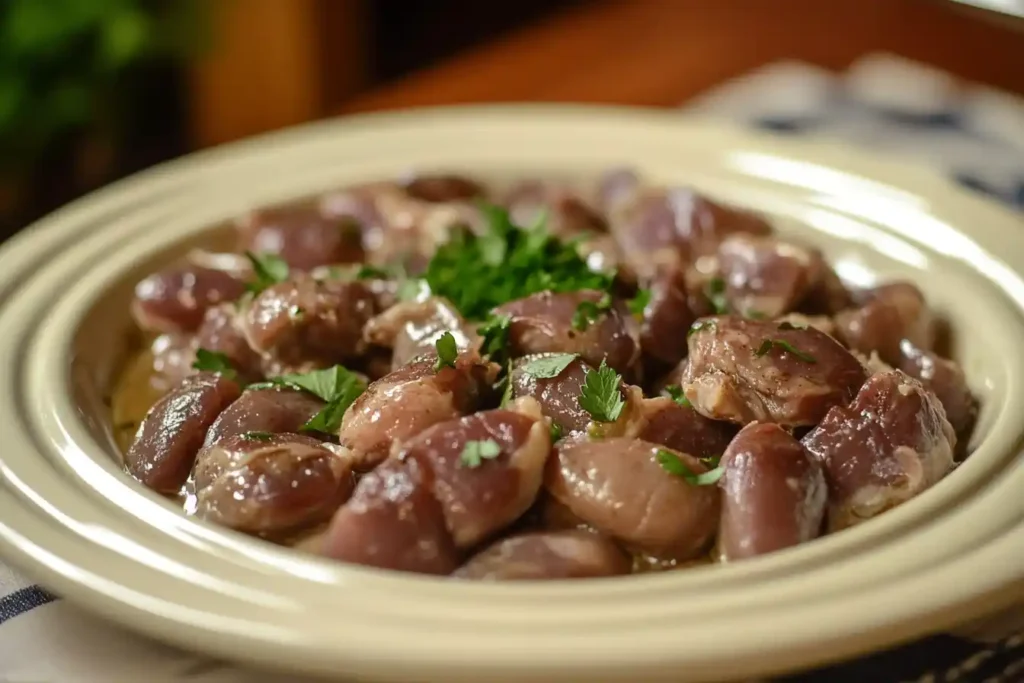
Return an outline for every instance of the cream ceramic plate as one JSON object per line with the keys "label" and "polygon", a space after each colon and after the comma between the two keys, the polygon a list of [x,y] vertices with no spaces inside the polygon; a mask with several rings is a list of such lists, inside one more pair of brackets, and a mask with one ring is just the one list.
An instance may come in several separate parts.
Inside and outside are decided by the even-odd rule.
{"label": "cream ceramic plate", "polygon": [[[375,680],[522,682],[528,680],[699,681],[746,677],[806,666],[892,644],[977,617],[1024,595],[1024,461],[1019,454],[1024,433],[1024,227],[1019,217],[959,191],[939,176],[834,148],[682,123],[675,114],[612,109],[527,106],[426,111],[334,121],[278,134],[177,161],[110,187],[47,218],[0,250],[0,546],[4,555],[55,591],[97,612],[161,639],[245,661]],[[245,209],[364,180],[395,176],[411,167],[461,169],[495,178],[510,173],[589,175],[622,162],[635,165],[654,181],[691,183],[719,197],[776,215],[783,229],[806,233],[826,250],[844,278],[857,282],[902,275],[915,279],[956,329],[956,353],[985,404],[972,456],[963,466],[928,493],[868,524],[798,548],[735,565],[615,579],[536,584],[470,585],[329,563],[195,522],[121,473],[109,434],[107,409],[101,401],[126,350],[130,288],[142,272],[196,240],[210,226]]]}

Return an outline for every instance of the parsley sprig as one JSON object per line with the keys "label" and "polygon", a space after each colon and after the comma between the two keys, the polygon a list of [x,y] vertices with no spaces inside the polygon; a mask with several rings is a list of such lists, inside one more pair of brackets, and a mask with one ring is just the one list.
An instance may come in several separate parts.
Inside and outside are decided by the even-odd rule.
{"label": "parsley sprig", "polygon": [[590,414],[592,419],[597,422],[613,422],[617,420],[622,411],[625,404],[620,391],[621,376],[612,368],[607,367],[606,362],[602,361],[600,369],[587,372],[581,393],[578,399],[580,406]]}
{"label": "parsley sprig", "polygon": [[447,331],[435,341],[435,347],[437,354],[437,360],[434,367],[435,372],[439,372],[443,367],[455,367],[455,362],[458,356],[458,350],[456,341],[452,333]]}
{"label": "parsley sprig", "polygon": [[217,373],[222,375],[230,379],[238,379],[238,372],[233,368],[229,358],[224,354],[219,352],[215,352],[202,348],[197,348],[192,368],[201,371]]}
{"label": "parsley sprig", "polygon": [[289,278],[289,266],[280,256],[269,253],[262,253],[258,254],[247,250],[245,254],[252,266],[254,279],[246,285],[248,291],[254,294],[258,294],[264,290]]}
{"label": "parsley sprig", "polygon": [[755,357],[761,357],[767,354],[772,348],[776,348],[785,353],[788,353],[804,362],[811,364],[817,363],[814,356],[798,349],[786,340],[778,339],[766,338],[754,352]]}
{"label": "parsley sprig", "polygon": [[579,255],[574,245],[562,242],[548,234],[542,226],[524,229],[513,224],[507,211],[499,207],[483,204],[481,210],[487,221],[487,229],[479,235],[457,230],[451,240],[438,248],[427,267],[424,277],[434,295],[446,298],[468,319],[484,321],[490,311],[499,305],[543,291],[566,292],[590,289],[605,292],[611,289],[614,275],[592,271]]}
{"label": "parsley sprig", "polygon": [[586,300],[579,303],[572,319],[571,324],[574,329],[578,331],[584,331],[604,314],[611,310],[612,304],[612,300],[610,294],[606,292],[602,296],[597,302]]}
{"label": "parsley sprig", "polygon": [[547,379],[554,378],[561,374],[578,356],[578,354],[572,353],[556,353],[538,357],[531,360],[522,365],[521,371],[537,379]]}
{"label": "parsley sprig", "polygon": [[492,361],[504,365],[508,358],[508,348],[511,317],[506,315],[499,315],[491,314],[483,324],[477,329],[477,334],[482,337],[481,353],[486,356]]}
{"label": "parsley sprig", "polygon": [[324,433],[335,433],[339,428],[346,410],[366,390],[366,382],[360,377],[338,364],[330,368],[303,373],[284,374],[260,383],[250,385],[250,389],[268,388],[276,386],[305,391],[314,395],[326,402],[325,406],[305,424],[301,427],[301,431],[314,431]]}
{"label": "parsley sprig", "polygon": [[717,314],[721,314],[728,313],[729,309],[726,284],[725,280],[720,277],[714,277],[707,282],[704,288],[704,293],[709,302]]}
{"label": "parsley sprig", "polygon": [[681,386],[677,385],[672,385],[665,388],[662,393],[673,400],[677,405],[684,407],[692,407],[690,402],[685,395]]}
{"label": "parsley sprig", "polygon": [[627,302],[628,307],[633,316],[638,319],[642,319],[646,308],[649,305],[652,295],[651,289],[640,289],[634,297]]}
{"label": "parsley sprig", "polygon": [[656,453],[656,459],[659,465],[667,472],[683,479],[688,483],[695,486],[706,486],[716,484],[724,474],[724,467],[716,464],[714,468],[702,473],[694,473],[679,456],[667,450],[658,449]]}
{"label": "parsley sprig", "polygon": [[460,456],[460,464],[472,469],[479,467],[485,460],[492,460],[498,457],[501,453],[501,448],[499,444],[491,438],[486,440],[471,440],[466,443]]}

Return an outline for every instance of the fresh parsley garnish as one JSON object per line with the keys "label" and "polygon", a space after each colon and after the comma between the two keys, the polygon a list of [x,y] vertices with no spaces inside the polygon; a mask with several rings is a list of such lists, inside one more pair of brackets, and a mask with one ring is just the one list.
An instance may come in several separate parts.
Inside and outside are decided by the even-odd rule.
{"label": "fresh parsley garnish", "polygon": [[678,455],[666,450],[658,449],[656,453],[656,459],[659,465],[667,472],[683,479],[688,483],[695,486],[715,485],[721,478],[724,473],[724,468],[719,466],[699,474],[692,471]]}
{"label": "fresh parsley garnish", "polygon": [[437,354],[437,360],[434,367],[435,373],[445,367],[455,367],[455,362],[458,356],[458,350],[456,341],[452,333],[447,331],[439,337],[435,343],[435,347]]}
{"label": "fresh parsley garnish", "polygon": [[247,289],[251,292],[257,294],[274,285],[287,280],[289,273],[288,264],[278,255],[267,253],[257,254],[246,250],[245,255],[249,260],[253,269],[254,280],[247,284]]}
{"label": "fresh parsley garnish", "polygon": [[778,330],[805,330],[809,327],[805,324],[799,324],[793,323],[789,321],[782,321],[778,326]]}
{"label": "fresh parsley garnish", "polygon": [[550,439],[552,443],[559,441],[563,435],[563,428],[559,423],[555,422],[551,422],[550,427]]}
{"label": "fresh parsley garnish", "polygon": [[481,353],[487,356],[494,362],[503,364],[507,358],[511,317],[506,315],[500,315],[490,314],[484,324],[477,329],[477,334],[482,337]]}
{"label": "fresh parsley garnish", "polygon": [[502,387],[502,396],[500,402],[500,407],[503,408],[507,407],[512,401],[514,396],[514,391],[512,369],[511,361],[508,361],[506,367],[505,376],[499,383]]}
{"label": "fresh parsley garnish", "polygon": [[396,292],[396,297],[401,301],[415,301],[423,294],[429,292],[427,285],[423,280],[415,278],[400,279]]}
{"label": "fresh parsley garnish", "polygon": [[270,432],[256,431],[248,431],[241,435],[244,440],[267,442],[271,440],[274,436]]}
{"label": "fresh parsley garnish", "polygon": [[613,422],[619,417],[625,404],[622,398],[620,390],[621,377],[614,369],[607,367],[606,362],[602,361],[600,368],[586,373],[586,378],[580,395],[578,399],[579,405],[590,414],[593,420],[599,422]]}
{"label": "fresh parsley garnish", "polygon": [[471,469],[479,467],[484,460],[491,460],[497,458],[501,453],[501,448],[498,443],[491,439],[485,440],[473,440],[466,443],[460,457],[460,463]]}
{"label": "fresh parsley garnish", "polygon": [[237,379],[237,372],[232,366],[230,361],[226,355],[219,352],[215,352],[199,347],[196,351],[196,356],[191,368],[201,371],[211,372],[220,374],[230,379]]}
{"label": "fresh parsley garnish", "polygon": [[392,276],[389,272],[381,268],[367,264],[363,264],[356,273],[355,277],[357,280],[378,279],[388,279]]}
{"label": "fresh parsley garnish", "polygon": [[652,294],[650,289],[640,289],[634,297],[628,301],[628,307],[630,311],[635,317],[639,319],[643,317],[646,308],[650,302]]}
{"label": "fresh parsley garnish", "polygon": [[610,294],[606,293],[596,302],[586,300],[579,303],[571,321],[573,329],[580,331],[585,330],[602,315],[611,309],[612,302]]}
{"label": "fresh parsley garnish", "polygon": [[714,277],[707,282],[704,289],[704,293],[716,313],[721,314],[727,313],[729,309],[726,293],[726,284],[724,279],[720,277]]}
{"label": "fresh parsley garnish", "polygon": [[325,406],[305,424],[301,427],[301,431],[313,431],[332,434],[338,430],[345,412],[349,407],[366,389],[366,382],[361,378],[339,364],[330,368],[303,373],[284,374],[261,383],[249,386],[251,390],[276,386],[306,391],[326,402]]}
{"label": "fresh parsley garnish", "polygon": [[434,295],[448,299],[468,319],[483,320],[495,308],[505,303],[544,291],[563,292],[586,290],[609,291],[613,281],[612,274],[593,272],[573,246],[564,244],[547,233],[542,226],[527,230],[514,225],[505,209],[485,204],[480,208],[489,225],[479,236],[462,230],[454,232],[451,240],[438,248],[427,267],[423,277]]}
{"label": "fresh parsley garnish", "polygon": [[698,320],[692,324],[687,332],[687,338],[698,332],[705,330],[713,331],[716,326],[715,320]]}
{"label": "fresh parsley garnish", "polygon": [[537,379],[547,379],[556,377],[568,367],[578,356],[578,354],[572,353],[560,353],[542,356],[529,361],[521,366],[521,370],[525,373]]}
{"label": "fresh parsley garnish", "polygon": [[763,312],[756,309],[749,309],[744,312],[744,317],[753,320],[764,320],[769,317]]}
{"label": "fresh parsley garnish", "polygon": [[683,407],[692,407],[690,401],[687,399],[681,386],[677,385],[666,386],[662,394],[670,398],[677,404]]}
{"label": "fresh parsley garnish", "polygon": [[785,340],[768,338],[763,340],[759,347],[755,350],[754,355],[757,357],[761,357],[767,354],[773,347],[778,349],[783,352],[788,353],[805,362],[812,364],[816,363],[816,359],[811,355],[796,348],[791,344]]}

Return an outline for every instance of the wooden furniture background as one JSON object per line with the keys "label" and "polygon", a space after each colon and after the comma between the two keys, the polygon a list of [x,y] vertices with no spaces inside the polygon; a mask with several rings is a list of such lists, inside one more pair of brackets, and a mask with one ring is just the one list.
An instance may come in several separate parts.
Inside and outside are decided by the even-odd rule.
{"label": "wooden furniture background", "polygon": [[219,49],[196,73],[193,82],[193,127],[196,144],[204,146],[327,115],[424,105],[508,101],[558,101],[673,106],[725,80],[775,60],[793,58],[838,71],[869,52],[888,51],[935,65],[961,77],[1024,94],[1024,31],[1010,22],[999,22],[939,0],[590,0],[536,25],[364,93],[373,46],[367,42],[370,0],[220,0]]}

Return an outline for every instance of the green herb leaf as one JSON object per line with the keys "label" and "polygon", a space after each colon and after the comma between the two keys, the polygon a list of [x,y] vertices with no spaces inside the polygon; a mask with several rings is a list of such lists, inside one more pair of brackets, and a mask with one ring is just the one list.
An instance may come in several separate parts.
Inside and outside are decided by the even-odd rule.
{"label": "green herb leaf", "polygon": [[656,453],[656,459],[659,465],[667,472],[683,479],[688,483],[695,486],[706,486],[716,484],[721,478],[724,473],[724,467],[716,467],[704,473],[695,473],[688,467],[678,455],[666,450],[658,449]]}
{"label": "green herb leaf", "polygon": [[611,297],[607,292],[597,302],[587,301],[583,301],[579,303],[572,319],[572,328],[578,331],[585,331],[588,327],[605,313],[611,309],[612,302]]}
{"label": "green herb leaf", "polygon": [[764,320],[768,318],[766,314],[758,310],[754,309],[749,309],[744,312],[744,317],[753,320]]}
{"label": "green herb leaf", "polygon": [[816,363],[816,359],[811,355],[796,348],[786,341],[779,339],[764,339],[759,347],[755,350],[754,354],[757,358],[765,355],[774,347],[785,353],[788,353],[805,362],[812,364]]}
{"label": "green herb leaf", "polygon": [[479,467],[484,460],[489,460],[497,458],[501,453],[501,448],[498,443],[491,439],[485,440],[476,440],[467,442],[460,456],[460,463],[471,469]]}
{"label": "green herb leaf", "polygon": [[425,282],[420,279],[413,278],[411,279],[404,279],[399,282],[396,293],[397,298],[401,301],[414,301],[430,291]]}
{"label": "green herb leaf", "polygon": [[562,353],[543,356],[529,361],[522,366],[521,370],[535,378],[542,379],[554,378],[561,374],[578,356],[578,354],[572,353]]}
{"label": "green herb leaf", "polygon": [[671,398],[674,402],[683,407],[692,407],[691,402],[687,399],[681,386],[677,385],[672,385],[667,387],[663,391],[663,395]]}
{"label": "green herb leaf", "polygon": [[591,289],[603,292],[610,291],[613,279],[611,275],[592,271],[573,246],[564,244],[541,229],[526,230],[512,224],[507,211],[499,207],[483,204],[480,209],[487,220],[487,229],[480,235],[460,231],[454,232],[451,240],[438,248],[427,267],[423,277],[434,295],[448,299],[468,319],[483,320],[495,308],[507,302],[544,291],[567,292]]}
{"label": "green herb leaf", "polygon": [[391,275],[389,272],[381,268],[366,264],[363,264],[356,273],[355,277],[357,280],[378,279],[390,279]]}
{"label": "green herb leaf", "polygon": [[637,293],[635,297],[628,301],[628,308],[633,315],[639,319],[642,319],[645,309],[650,302],[652,293],[650,289],[640,289]]}
{"label": "green herb leaf", "polygon": [[594,421],[601,422],[614,422],[619,416],[625,404],[622,398],[620,390],[621,376],[613,369],[608,367],[603,360],[599,369],[587,372],[585,381],[578,399],[580,406],[589,413]]}
{"label": "green herb leaf", "polygon": [[503,385],[502,392],[502,396],[500,402],[500,407],[505,408],[512,402],[514,392],[511,361],[508,361],[506,367],[505,375],[502,381]]}
{"label": "green herb leaf", "polygon": [[455,368],[455,362],[458,356],[458,350],[455,338],[450,332],[446,332],[434,343],[438,358],[434,368],[436,372],[447,366]]}
{"label": "green herb leaf", "polygon": [[191,368],[201,371],[212,372],[220,374],[230,379],[237,379],[237,373],[226,355],[218,352],[213,352],[203,348],[198,348],[196,352],[196,357]]}
{"label": "green herb leaf", "polygon": [[270,253],[256,254],[250,251],[244,253],[251,263],[255,280],[247,284],[248,290],[256,294],[276,284],[287,280],[289,273],[288,264],[279,256]]}
{"label": "green herb leaf", "polygon": [[563,428],[559,423],[555,422],[551,422],[550,427],[550,439],[553,444],[560,440],[563,435]]}
{"label": "green herb leaf", "polygon": [[477,328],[477,334],[482,337],[481,351],[483,355],[487,356],[494,362],[503,364],[507,358],[507,353],[511,316],[491,314],[481,327]]}
{"label": "green herb leaf", "polygon": [[243,440],[268,442],[274,437],[270,432],[256,431],[249,431],[242,434]]}
{"label": "green herb leaf", "polygon": [[698,332],[705,330],[713,331],[716,327],[716,324],[714,320],[703,319],[695,322],[691,325],[687,333],[687,338]]}
{"label": "green herb leaf", "polygon": [[313,431],[331,434],[338,430],[345,412],[349,407],[366,389],[366,382],[360,376],[337,364],[331,368],[302,373],[285,374],[255,385],[250,385],[249,389],[257,389],[275,386],[306,391],[325,401],[326,405],[301,428],[302,431]]}
{"label": "green herb leaf", "polygon": [[728,313],[729,309],[726,293],[726,282],[720,277],[715,277],[707,282],[704,289],[704,293],[716,313],[721,314]]}

